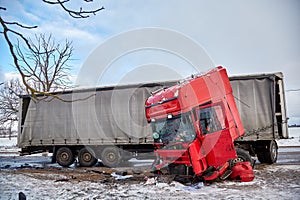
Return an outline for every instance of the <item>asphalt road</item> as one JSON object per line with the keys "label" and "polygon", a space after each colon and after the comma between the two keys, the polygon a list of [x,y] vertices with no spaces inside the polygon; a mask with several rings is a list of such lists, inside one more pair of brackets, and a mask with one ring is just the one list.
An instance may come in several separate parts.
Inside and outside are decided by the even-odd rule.
{"label": "asphalt road", "polygon": [[277,164],[294,164],[299,163],[300,165],[300,146],[296,147],[279,147],[278,151],[278,155]]}
{"label": "asphalt road", "polygon": [[[18,167],[22,165],[28,165],[41,167],[47,165],[47,166],[52,165],[59,165],[50,163],[51,159],[50,155],[47,157],[39,155],[25,156],[18,156],[17,152],[13,153],[1,153],[0,151],[0,170],[9,166],[13,168]],[[278,150],[278,156],[277,163],[275,163],[279,165],[286,164],[300,164],[300,146],[298,147],[280,147]],[[152,164],[152,160],[140,160],[132,159],[125,165],[138,167],[145,166],[149,166]],[[258,160],[256,163],[259,164]]]}

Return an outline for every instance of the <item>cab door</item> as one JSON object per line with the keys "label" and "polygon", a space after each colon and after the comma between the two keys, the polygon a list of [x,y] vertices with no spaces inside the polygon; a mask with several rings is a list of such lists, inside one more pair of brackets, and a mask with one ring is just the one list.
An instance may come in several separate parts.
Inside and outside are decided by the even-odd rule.
{"label": "cab door", "polygon": [[231,159],[236,158],[236,153],[229,130],[227,118],[226,118],[223,106],[220,102],[216,104],[209,104],[204,106],[200,106],[196,111],[197,119],[199,127],[200,132],[199,137],[199,144],[201,145],[200,149],[199,154],[206,158],[208,166],[218,167],[224,165],[227,161]]}

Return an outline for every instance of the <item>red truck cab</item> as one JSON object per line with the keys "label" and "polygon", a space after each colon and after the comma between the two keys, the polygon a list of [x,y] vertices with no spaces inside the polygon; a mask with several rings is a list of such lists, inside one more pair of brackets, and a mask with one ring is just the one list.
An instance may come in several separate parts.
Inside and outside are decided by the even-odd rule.
{"label": "red truck cab", "polygon": [[[153,93],[147,100],[145,104],[147,121],[152,124],[155,151],[161,162],[156,164],[156,169],[160,169],[168,165],[177,166],[182,166],[186,169],[192,168],[194,173],[198,176],[204,176],[204,180],[212,180],[230,175],[232,171],[233,163],[236,163],[237,156],[233,141],[244,134],[244,130],[235,103],[230,83],[227,74],[226,69],[222,67],[217,67],[206,73],[186,79],[171,87],[162,89]],[[245,164],[249,169],[250,164]],[[253,176],[252,167],[250,170]]]}

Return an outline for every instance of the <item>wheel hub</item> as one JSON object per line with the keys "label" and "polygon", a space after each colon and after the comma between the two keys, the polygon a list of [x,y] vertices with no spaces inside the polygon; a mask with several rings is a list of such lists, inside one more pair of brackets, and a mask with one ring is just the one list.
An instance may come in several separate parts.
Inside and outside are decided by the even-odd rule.
{"label": "wheel hub", "polygon": [[116,158],[115,154],[113,153],[108,153],[107,155],[107,159],[111,162],[113,162]]}
{"label": "wheel hub", "polygon": [[271,146],[271,155],[273,160],[277,159],[276,158],[276,146],[275,148],[272,144]]}
{"label": "wheel hub", "polygon": [[65,161],[69,159],[69,157],[68,153],[64,152],[61,154],[62,161],[63,159]]}
{"label": "wheel hub", "polygon": [[83,160],[87,162],[89,162],[92,158],[91,154],[89,153],[85,153],[83,156]]}

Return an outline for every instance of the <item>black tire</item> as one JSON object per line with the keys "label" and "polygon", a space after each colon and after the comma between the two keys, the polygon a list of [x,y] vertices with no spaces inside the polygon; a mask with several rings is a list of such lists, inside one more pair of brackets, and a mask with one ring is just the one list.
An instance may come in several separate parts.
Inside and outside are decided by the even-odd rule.
{"label": "black tire", "polygon": [[278,147],[276,141],[272,140],[273,141],[268,141],[264,146],[266,147],[259,150],[261,151],[257,152],[257,156],[260,163],[262,163],[271,164],[276,163],[278,155]]}
{"label": "black tire", "polygon": [[73,164],[75,160],[74,155],[71,149],[67,147],[62,147],[58,149],[56,153],[56,160],[58,164],[64,167],[68,167]]}
{"label": "black tire", "polygon": [[118,147],[114,146],[109,146],[104,148],[101,153],[101,159],[103,164],[108,167],[116,167],[120,164],[122,159],[121,158],[120,151]]}
{"label": "black tire", "polygon": [[239,161],[243,162],[250,161],[248,162],[252,163],[252,159],[248,151],[245,150],[240,148],[236,148],[236,153],[239,159]]}
{"label": "black tire", "polygon": [[81,149],[80,150],[78,154],[78,159],[80,166],[85,167],[90,167],[94,166],[97,162],[97,159],[96,159],[94,151],[90,148],[85,148],[85,147]]}

